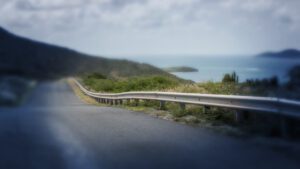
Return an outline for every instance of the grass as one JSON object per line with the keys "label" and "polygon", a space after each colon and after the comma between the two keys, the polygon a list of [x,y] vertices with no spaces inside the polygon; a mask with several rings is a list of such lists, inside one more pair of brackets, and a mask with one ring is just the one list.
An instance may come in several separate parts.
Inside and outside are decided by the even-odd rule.
{"label": "grass", "polygon": [[171,77],[161,76],[150,76],[138,77],[134,77],[119,79],[108,78],[104,76],[102,76],[98,74],[94,74],[94,75],[83,76],[82,79],[83,84],[89,89],[94,91],[101,92],[118,93],[122,92],[135,91],[144,91],[163,90],[174,87],[180,84],[179,80],[175,79]]}
{"label": "grass", "polygon": [[213,94],[237,94],[238,88],[238,87],[236,84],[232,83],[220,83],[206,82],[204,83],[185,84],[183,84],[179,85],[173,88],[171,88],[167,91],[177,92],[192,93]]}
{"label": "grass", "polygon": [[134,91],[160,91],[179,92],[190,93],[213,94],[236,95],[251,95],[264,96],[271,95],[270,90],[271,88],[273,92],[276,88],[269,84],[267,80],[259,81],[253,81],[238,83],[236,81],[222,82],[210,82],[196,83],[185,81],[171,77],[167,76],[161,76],[157,75],[151,76],[143,76],[124,78],[117,78],[107,77],[103,75],[96,73],[91,74],[87,75],[81,77],[81,83],[85,85],[86,88],[93,91],[99,92],[116,93]]}
{"label": "grass", "polygon": [[84,94],[78,87],[73,80],[69,79],[67,80],[69,84],[74,92],[81,100],[87,104],[95,105],[99,105],[103,106],[105,104],[101,104],[99,103],[94,99]]}
{"label": "grass", "polygon": [[202,83],[181,84],[173,88],[168,89],[165,91],[176,92],[193,93],[208,94],[212,94],[233,95],[242,95],[263,96],[273,96],[276,92],[276,88],[272,88],[269,85],[267,89],[266,86],[256,86],[246,83],[242,83],[226,82],[228,83],[220,82],[204,82]]}

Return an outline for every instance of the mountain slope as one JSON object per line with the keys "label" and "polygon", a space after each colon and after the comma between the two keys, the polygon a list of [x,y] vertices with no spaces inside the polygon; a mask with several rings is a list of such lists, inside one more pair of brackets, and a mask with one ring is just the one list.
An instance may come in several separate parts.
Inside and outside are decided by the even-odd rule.
{"label": "mountain slope", "polygon": [[50,79],[83,74],[85,73],[98,72],[108,76],[115,76],[122,77],[142,75],[154,75],[161,74],[159,75],[173,76],[167,73],[162,70],[147,64],[142,64],[126,60],[109,59],[101,57],[96,57],[84,54],[65,48],[38,42],[17,36],[12,34],[0,27],[0,74],[9,74],[20,75],[32,78],[43,79]]}
{"label": "mountain slope", "polygon": [[300,51],[299,51],[295,49],[289,49],[279,52],[268,52],[257,55],[260,57],[265,57],[280,58],[299,58],[300,60]]}

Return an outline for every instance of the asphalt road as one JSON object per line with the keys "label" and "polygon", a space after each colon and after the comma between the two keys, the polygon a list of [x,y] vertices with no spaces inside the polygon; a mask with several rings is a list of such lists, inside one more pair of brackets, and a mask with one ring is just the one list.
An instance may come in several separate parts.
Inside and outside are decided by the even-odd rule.
{"label": "asphalt road", "polygon": [[104,107],[98,107],[86,104],[79,100],[65,81],[58,81],[39,84],[25,104],[17,108],[0,108],[0,169],[58,169],[62,168],[75,169],[93,169],[97,168],[110,169],[152,168],[173,169],[193,168],[210,169],[234,168],[251,169],[300,169],[300,159],[269,147],[254,142],[250,139],[240,139],[213,133],[197,127],[193,127],[152,117],[145,114],[116,108]]}

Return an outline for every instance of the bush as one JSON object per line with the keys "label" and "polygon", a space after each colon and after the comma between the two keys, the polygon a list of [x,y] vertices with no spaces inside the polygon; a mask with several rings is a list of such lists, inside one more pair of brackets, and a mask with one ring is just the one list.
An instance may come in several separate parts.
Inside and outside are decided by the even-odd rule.
{"label": "bush", "polygon": [[99,73],[93,73],[88,75],[85,77],[91,79],[93,78],[96,79],[107,79],[107,77]]}
{"label": "bush", "polygon": [[234,83],[220,83],[208,82],[206,83],[199,83],[198,85],[199,87],[204,89],[205,93],[212,94],[227,94],[231,95],[232,94],[236,94],[238,91],[238,85]]}
{"label": "bush", "polygon": [[233,74],[225,74],[222,80],[223,83],[238,83],[239,82],[239,78],[235,72],[231,73]]}
{"label": "bush", "polygon": [[274,76],[270,78],[266,78],[259,80],[261,79],[248,79],[246,80],[246,84],[253,87],[273,87],[275,88],[279,86],[278,78],[275,76]]}
{"label": "bush", "polygon": [[154,76],[138,77],[134,77],[126,79],[107,79],[102,77],[102,76],[93,74],[95,75],[89,75],[82,78],[84,85],[91,89],[95,91],[102,92],[110,92],[115,93],[133,91],[149,91],[160,90],[164,90],[178,86],[180,82],[176,79],[170,77],[160,76]]}

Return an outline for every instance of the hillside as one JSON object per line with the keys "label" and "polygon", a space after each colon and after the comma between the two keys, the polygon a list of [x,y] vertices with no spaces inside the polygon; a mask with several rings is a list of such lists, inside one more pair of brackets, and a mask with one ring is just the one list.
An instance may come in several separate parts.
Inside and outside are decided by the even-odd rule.
{"label": "hillside", "polygon": [[277,52],[269,52],[263,53],[258,55],[258,57],[265,57],[280,58],[287,58],[296,59],[300,59],[300,51],[295,49],[288,49],[283,51]]}
{"label": "hillside", "polygon": [[102,57],[97,57],[84,54],[65,48],[47,44],[35,41],[20,37],[9,32],[0,27],[0,74],[11,75],[21,75],[25,77],[40,79],[48,79],[59,78],[69,76],[81,75],[81,74],[97,72],[109,76],[123,77],[143,75],[156,75],[158,74],[168,76],[174,76],[162,70],[150,65],[138,63],[126,60],[109,59]]}

